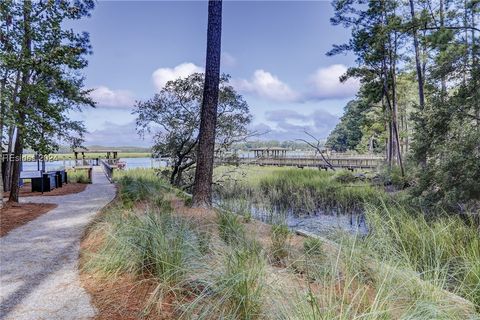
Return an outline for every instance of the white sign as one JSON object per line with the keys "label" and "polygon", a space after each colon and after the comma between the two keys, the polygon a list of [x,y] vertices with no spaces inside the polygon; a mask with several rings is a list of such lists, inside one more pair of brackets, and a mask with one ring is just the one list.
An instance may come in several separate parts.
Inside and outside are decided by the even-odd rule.
{"label": "white sign", "polygon": [[42,176],[42,172],[40,171],[22,171],[20,174],[20,178],[22,179],[37,178],[41,178]]}

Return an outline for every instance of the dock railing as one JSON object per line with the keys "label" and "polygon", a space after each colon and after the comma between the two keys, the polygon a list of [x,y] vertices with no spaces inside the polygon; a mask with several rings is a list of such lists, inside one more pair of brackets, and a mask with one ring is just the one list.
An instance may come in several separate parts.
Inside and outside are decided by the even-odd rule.
{"label": "dock railing", "polygon": [[[217,164],[249,165],[270,166],[291,166],[303,168],[304,167],[315,167],[325,169],[329,167],[327,163],[319,156],[310,156],[291,155],[284,157],[239,157],[217,158],[216,161]],[[335,154],[328,157],[327,159],[334,168],[359,169],[374,169],[384,163],[384,159],[382,156],[370,155],[347,155],[343,156]]]}
{"label": "dock railing", "polygon": [[105,161],[104,159],[100,159],[99,161],[107,178],[110,182],[113,182],[113,174],[115,166],[109,163],[109,161]]}

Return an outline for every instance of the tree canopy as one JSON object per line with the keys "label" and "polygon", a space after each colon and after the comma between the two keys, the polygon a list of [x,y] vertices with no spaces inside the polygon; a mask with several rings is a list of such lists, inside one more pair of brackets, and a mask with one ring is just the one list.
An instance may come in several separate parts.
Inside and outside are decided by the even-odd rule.
{"label": "tree canopy", "polygon": [[[350,28],[352,32],[349,42],[334,47],[330,54],[336,54],[348,51],[355,53],[359,66],[350,68],[342,78],[356,77],[361,80],[362,85],[356,101],[348,103],[341,121],[329,137],[328,142],[331,147],[338,150],[353,149],[366,152],[365,143],[372,135],[372,131],[385,140],[386,157],[390,167],[398,165],[403,169],[402,159],[408,159],[410,171],[406,173],[412,199],[423,206],[430,207],[439,205],[450,210],[468,211],[477,208],[480,195],[478,180],[480,173],[480,91],[478,87],[480,72],[480,31],[478,27],[480,12],[480,2],[475,0],[411,0],[403,2],[392,0],[353,0],[349,1],[337,0],[333,2],[335,13],[331,23]],[[386,135],[382,136],[382,127]]]}
{"label": "tree canopy", "polygon": [[[201,102],[203,95],[204,74],[196,73],[187,77],[167,82],[164,88],[151,99],[137,102],[133,113],[137,116],[136,123],[139,134],[155,131],[154,142],[152,150],[157,156],[168,157],[170,161],[171,170],[169,179],[171,183],[179,186],[188,184],[192,181],[185,181],[185,172],[193,168],[196,163],[196,151],[198,146]],[[234,89],[229,83],[229,75],[221,75],[220,80],[218,110],[218,119],[216,127],[215,152],[218,154],[227,151],[233,144],[244,140],[248,134],[247,127],[251,120],[248,104]]]}
{"label": "tree canopy", "polygon": [[[69,20],[77,20],[89,15],[94,6],[94,0],[74,1],[19,1],[7,0],[0,3],[1,48],[0,53],[1,99],[1,121],[0,128],[3,144],[5,136],[9,152],[19,158],[26,147],[30,148],[41,154],[53,153],[62,141],[77,146],[81,143],[85,129],[82,123],[70,119],[69,111],[78,110],[85,106],[95,106],[87,91],[84,87],[83,76],[78,72],[88,65],[86,57],[91,51],[88,34],[76,32],[65,27],[65,22]],[[18,179],[20,172],[20,162],[7,163],[6,184],[12,187],[11,200],[18,201]]]}

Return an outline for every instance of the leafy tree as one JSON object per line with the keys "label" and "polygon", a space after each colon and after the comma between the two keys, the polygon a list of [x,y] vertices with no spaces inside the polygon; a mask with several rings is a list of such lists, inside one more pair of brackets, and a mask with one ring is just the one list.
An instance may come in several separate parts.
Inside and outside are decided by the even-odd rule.
{"label": "leafy tree", "polygon": [[366,120],[359,106],[358,101],[353,100],[348,102],[344,109],[344,113],[339,122],[329,136],[326,143],[327,147],[338,152],[343,152],[355,149],[362,139],[362,123]]}
{"label": "leafy tree", "polygon": [[[9,146],[13,144],[13,154],[15,159],[20,159],[25,147],[29,147],[40,153],[46,154],[56,150],[59,141],[64,140],[75,146],[81,141],[84,130],[82,123],[70,120],[67,114],[72,110],[77,110],[84,106],[94,106],[94,102],[89,97],[89,90],[84,90],[83,77],[77,72],[87,66],[86,55],[90,53],[89,36],[85,33],[77,33],[64,27],[64,21],[80,19],[88,15],[94,7],[94,0],[84,0],[82,1],[22,1],[24,2],[8,1],[2,3],[2,16],[6,17],[2,22],[2,44],[5,48],[0,55],[1,66],[0,70],[3,75],[2,87],[5,92],[5,98],[2,97],[2,119],[2,123],[9,123]],[[9,183],[11,188],[10,201],[18,202],[18,185],[21,165],[19,161],[13,161],[11,177]]]}
{"label": "leafy tree", "polygon": [[352,30],[351,38],[349,42],[341,45],[337,45],[327,54],[332,55],[350,51],[356,55],[359,66],[350,68],[340,80],[344,80],[350,77],[360,78],[364,86],[363,91],[363,98],[374,104],[381,103],[388,117],[388,130],[389,134],[387,158],[390,167],[395,164],[399,165],[403,175],[403,161],[400,143],[400,135],[398,123],[398,108],[397,85],[398,68],[400,59],[400,50],[402,43],[402,22],[398,14],[399,1],[393,0],[348,1],[336,0],[333,3],[335,14],[331,20],[334,25],[342,25]]}
{"label": "leafy tree", "polygon": [[[185,186],[185,173],[194,167],[197,162],[197,153],[199,146],[199,130],[204,81],[204,74],[196,73],[186,78],[168,82],[162,90],[151,99],[143,102],[137,102],[134,112],[137,116],[136,123],[140,134],[154,130],[158,130],[154,137],[153,154],[170,158],[170,183],[179,186]],[[247,126],[251,121],[251,117],[247,103],[229,84],[229,79],[228,75],[222,75],[219,80],[219,96],[216,129],[216,153],[222,153],[229,149],[233,144],[244,140],[247,135]]]}
{"label": "leafy tree", "polygon": [[[387,157],[391,161],[396,148],[398,154],[408,156],[413,181],[409,181],[411,198],[427,208],[439,206],[457,211],[478,210],[480,197],[478,189],[478,177],[480,173],[480,135],[480,91],[478,87],[480,76],[479,26],[480,4],[479,0],[411,0],[403,2],[394,0],[338,0],[333,2],[336,14],[331,22],[352,28],[352,37],[348,43],[333,48],[331,55],[349,50],[356,55],[360,67],[350,68],[344,78],[351,76],[359,77],[362,82],[359,98],[370,105],[357,115],[346,109],[345,118],[330,140],[339,132],[358,132],[358,127],[362,122],[362,140],[353,148],[364,151],[368,128],[375,128],[380,134],[383,125],[388,134]],[[383,106],[384,117],[371,116],[377,105]],[[348,121],[349,127],[345,126],[350,116],[356,116],[355,121]]]}
{"label": "leafy tree", "polygon": [[221,43],[222,11],[222,0],[209,0],[208,13],[207,47],[206,62],[206,69],[204,89],[201,112],[201,117],[199,133],[199,147],[197,150],[197,159],[198,163],[196,168],[192,204],[195,207],[211,207],[212,201],[212,187],[216,125],[217,119],[217,109],[219,90]]}

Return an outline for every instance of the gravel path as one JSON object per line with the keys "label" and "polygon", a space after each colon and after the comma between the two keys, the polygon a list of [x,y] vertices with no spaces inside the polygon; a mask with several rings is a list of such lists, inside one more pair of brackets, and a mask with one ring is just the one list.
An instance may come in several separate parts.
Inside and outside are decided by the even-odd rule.
{"label": "gravel path", "polygon": [[90,301],[90,297],[80,285],[78,271],[78,263],[80,240],[86,226],[100,209],[111,201],[115,195],[115,187],[107,180],[100,167],[94,167],[93,184],[89,185],[84,192],[65,196],[35,197],[24,198],[24,202],[57,203],[58,207],[34,220],[12,231],[5,236],[0,238],[0,319],[87,319],[95,316],[95,310]]}

